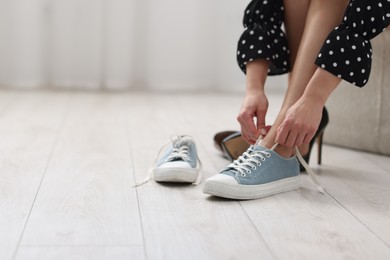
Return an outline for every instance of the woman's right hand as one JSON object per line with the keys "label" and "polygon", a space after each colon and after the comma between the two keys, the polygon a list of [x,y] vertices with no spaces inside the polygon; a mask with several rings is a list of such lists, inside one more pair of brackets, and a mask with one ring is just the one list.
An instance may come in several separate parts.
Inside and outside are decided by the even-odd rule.
{"label": "woman's right hand", "polygon": [[241,126],[241,130],[242,136],[247,142],[251,144],[255,144],[260,135],[266,136],[267,132],[265,123],[265,119],[268,107],[268,100],[263,91],[255,91],[251,92],[247,92],[245,96],[237,119]]}

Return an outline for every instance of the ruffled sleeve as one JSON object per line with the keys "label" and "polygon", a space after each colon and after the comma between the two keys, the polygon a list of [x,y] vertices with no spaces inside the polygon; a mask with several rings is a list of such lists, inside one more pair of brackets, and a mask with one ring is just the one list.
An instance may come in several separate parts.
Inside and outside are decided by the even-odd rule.
{"label": "ruffled sleeve", "polygon": [[385,30],[390,23],[390,0],[351,0],[349,5],[345,13],[342,24],[334,29],[329,35],[324,43],[316,60],[317,65],[338,77],[343,79],[357,86],[361,87],[365,85],[368,81],[371,69],[372,50],[370,40]]}
{"label": "ruffled sleeve", "polygon": [[239,40],[237,50],[237,61],[244,74],[246,71],[246,65],[247,63],[256,59],[266,59],[270,61],[269,75],[276,75],[285,73],[290,70],[289,55],[288,46],[285,33],[283,32],[281,28],[284,18],[284,11],[283,0],[252,0],[249,4],[245,11],[243,22],[245,29]]}

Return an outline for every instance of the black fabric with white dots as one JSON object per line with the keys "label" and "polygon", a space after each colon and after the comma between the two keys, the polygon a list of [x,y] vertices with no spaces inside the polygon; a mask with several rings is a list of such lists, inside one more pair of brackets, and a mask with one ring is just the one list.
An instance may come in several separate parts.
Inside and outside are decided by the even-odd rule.
{"label": "black fabric with white dots", "polygon": [[271,61],[269,71],[269,75],[276,75],[285,73],[290,70],[288,45],[285,33],[281,29],[284,19],[284,11],[283,0],[253,0],[248,6],[245,11],[243,23],[244,27],[246,28],[241,37],[238,44],[237,57],[238,63],[243,72],[246,72],[246,63],[256,59],[266,59]]}
{"label": "black fabric with white dots", "polygon": [[[367,82],[370,74],[372,51],[370,40],[385,30],[390,23],[390,0],[351,0],[345,13],[342,24],[337,27],[329,34],[320,51],[315,62],[320,67],[340,78],[360,87],[364,86]],[[251,61],[257,59],[266,59],[271,61],[268,75],[276,75],[285,73],[290,70],[288,44],[284,33],[281,28],[284,20],[284,13],[283,0],[253,0],[249,4],[245,11],[244,18],[244,25],[245,29],[238,43],[237,58],[238,63],[243,72],[246,72],[246,64]]]}

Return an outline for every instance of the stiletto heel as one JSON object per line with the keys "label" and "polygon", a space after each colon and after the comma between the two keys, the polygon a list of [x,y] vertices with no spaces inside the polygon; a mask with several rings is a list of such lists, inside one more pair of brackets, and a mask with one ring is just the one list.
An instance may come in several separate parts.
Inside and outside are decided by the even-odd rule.
{"label": "stiletto heel", "polygon": [[323,137],[324,131],[322,131],[319,135],[317,139],[318,155],[317,162],[320,166],[322,162],[322,151]]}
{"label": "stiletto heel", "polygon": [[[317,160],[318,164],[322,164],[322,147],[324,131],[329,121],[329,116],[326,108],[324,106],[322,116],[319,127],[318,127],[317,131],[312,139],[309,144],[309,149],[308,153],[304,156],[302,156],[308,165],[312,148],[315,141],[317,141],[318,149],[318,156]],[[300,168],[301,172],[305,171],[305,168],[300,163]]]}

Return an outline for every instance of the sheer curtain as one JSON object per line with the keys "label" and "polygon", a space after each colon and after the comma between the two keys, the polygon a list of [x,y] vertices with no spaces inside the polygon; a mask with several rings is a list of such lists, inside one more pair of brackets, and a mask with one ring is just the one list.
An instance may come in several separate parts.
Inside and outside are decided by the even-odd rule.
{"label": "sheer curtain", "polygon": [[55,88],[120,89],[192,90],[207,89],[216,89],[227,90],[243,88],[244,77],[238,68],[235,61],[236,43],[242,31],[242,13],[248,1],[204,0],[0,0],[0,86],[26,88],[50,87]]}

